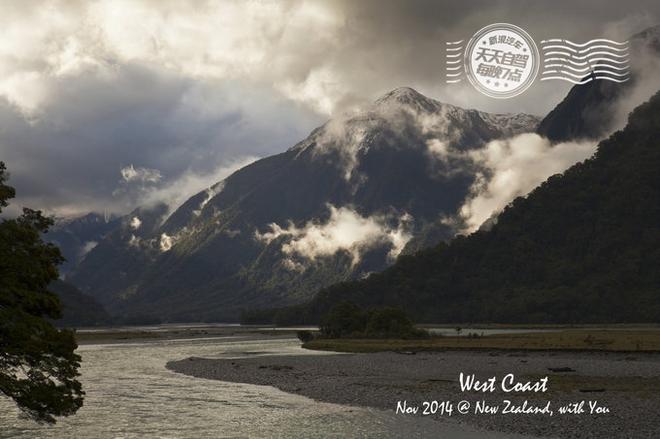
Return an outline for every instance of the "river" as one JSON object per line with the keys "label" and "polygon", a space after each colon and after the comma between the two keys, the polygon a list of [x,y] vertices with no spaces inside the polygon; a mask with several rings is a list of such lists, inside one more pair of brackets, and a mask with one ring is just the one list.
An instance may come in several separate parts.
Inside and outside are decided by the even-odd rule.
{"label": "river", "polygon": [[261,339],[236,336],[123,343],[82,345],[79,349],[82,359],[81,378],[86,394],[84,405],[75,416],[60,419],[55,426],[42,425],[17,417],[18,409],[7,398],[0,398],[0,438],[170,438],[353,437],[440,437],[465,438],[506,437],[482,432],[451,423],[447,424],[420,417],[397,416],[393,412],[323,403],[268,387],[193,378],[170,371],[165,368],[166,361],[194,356],[212,358],[238,358],[251,355],[332,355],[300,349],[296,339],[265,336]]}

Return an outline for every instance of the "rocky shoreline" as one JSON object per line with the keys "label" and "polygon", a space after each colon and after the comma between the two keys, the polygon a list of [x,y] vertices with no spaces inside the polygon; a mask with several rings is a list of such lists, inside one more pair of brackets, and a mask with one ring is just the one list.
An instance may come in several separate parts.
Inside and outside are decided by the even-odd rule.
{"label": "rocky shoreline", "polygon": [[[660,404],[660,354],[537,352],[448,352],[404,353],[389,352],[362,354],[284,356],[266,356],[237,359],[207,359],[194,357],[168,363],[167,367],[173,371],[201,378],[269,386],[322,401],[341,404],[372,407],[395,411],[398,403],[405,401],[408,407],[418,406],[423,410],[423,401],[453,401],[454,412],[450,419],[493,431],[527,434],[540,437],[583,438],[655,438],[660,430],[658,411]],[[532,381],[548,375],[548,392],[505,393],[498,388],[494,393],[460,392],[459,377],[460,372],[476,375],[481,380],[494,376],[499,380],[508,374],[514,374],[519,381]],[[544,406],[550,400],[554,416],[539,414],[473,414],[477,402],[484,401],[490,405],[499,405],[502,411],[505,398],[518,407],[527,399],[527,406]],[[567,404],[585,400],[585,414],[558,414],[558,408]],[[454,405],[462,400],[470,401],[472,414],[459,415]],[[609,408],[609,413],[591,414],[587,401],[597,401],[598,406]],[[448,419],[436,413],[435,418]]]}

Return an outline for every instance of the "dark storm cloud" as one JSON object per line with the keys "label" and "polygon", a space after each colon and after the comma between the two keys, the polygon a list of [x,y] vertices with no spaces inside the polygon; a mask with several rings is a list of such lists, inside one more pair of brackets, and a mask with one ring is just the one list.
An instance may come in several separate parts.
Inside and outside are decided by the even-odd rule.
{"label": "dark storm cloud", "polygon": [[[158,195],[171,196],[179,184],[187,190],[198,189],[248,157],[263,156],[287,149],[331,115],[372,100],[397,86],[407,85],[441,101],[495,112],[525,112],[543,115],[561,99],[570,87],[564,83],[537,83],[521,96],[506,100],[492,100],[473,90],[468,83],[453,85],[444,84],[444,42],[468,38],[479,28],[497,21],[521,25],[537,40],[554,37],[583,41],[600,37],[623,39],[657,22],[660,15],[660,2],[647,0],[623,2],[581,1],[362,1],[211,2],[101,1],[92,3],[51,1],[0,4],[0,18],[4,36],[0,44],[0,155],[12,172],[12,183],[18,187],[20,203],[64,213],[96,209],[124,211]],[[121,169],[131,166],[160,173],[159,181],[122,182]]]}
{"label": "dark storm cloud", "polygon": [[[596,1],[568,1],[558,2],[522,0],[500,1],[440,2],[436,1],[388,2],[371,1],[343,2],[336,7],[346,16],[346,35],[359,35],[350,50],[343,53],[342,63],[351,64],[361,90],[370,89],[370,84],[377,84],[383,92],[393,83],[409,85],[428,95],[459,105],[493,111],[522,111],[542,115],[551,109],[565,94],[570,86],[564,82],[536,83],[534,87],[519,97],[502,101],[488,98],[475,91],[465,82],[461,85],[444,85],[444,42],[470,38],[475,31],[491,23],[504,22],[515,24],[527,30],[537,42],[547,38],[567,38],[578,42],[603,37],[624,40],[643,29],[657,24],[660,17],[660,4],[656,1],[608,2]],[[387,71],[386,77],[374,79],[375,71]]]}
{"label": "dark storm cloud", "polygon": [[[154,190],[182,179],[180,189],[184,194],[204,187],[185,187],[194,173],[198,182],[212,184],[233,164],[252,157],[268,155],[276,148],[285,149],[306,134],[320,119],[304,113],[294,105],[260,90],[242,89],[236,84],[217,84],[186,79],[134,65],[124,65],[108,78],[84,75],[58,80],[35,118],[27,117],[6,100],[0,101],[0,158],[6,162],[11,172],[11,183],[18,188],[18,204],[50,210],[62,214],[91,210],[125,211],[144,201]],[[120,171],[131,166],[136,170],[147,169],[161,178],[125,178]]]}

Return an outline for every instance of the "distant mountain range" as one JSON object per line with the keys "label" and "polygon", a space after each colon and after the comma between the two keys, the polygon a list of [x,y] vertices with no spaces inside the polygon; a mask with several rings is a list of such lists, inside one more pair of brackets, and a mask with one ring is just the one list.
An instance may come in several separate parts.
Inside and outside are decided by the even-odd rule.
{"label": "distant mountain range", "polygon": [[318,322],[319,317],[337,303],[347,300],[365,307],[386,305],[403,307],[419,322],[517,322],[550,323],[629,322],[660,322],[660,145],[660,92],[631,114],[626,128],[600,143],[594,157],[552,177],[526,197],[520,197],[502,212],[490,230],[478,232],[399,259],[395,265],[364,280],[342,283],[326,288],[307,304],[272,312],[270,317],[283,324]]}
{"label": "distant mountain range", "polygon": [[297,303],[307,300],[320,288],[342,280],[357,278],[386,267],[409,245],[419,249],[451,237],[456,231],[441,219],[455,214],[467,195],[478,171],[472,162],[462,160],[456,152],[476,151],[488,141],[534,131],[540,119],[529,115],[491,114],[473,110],[466,110],[430,99],[409,88],[399,88],[378,99],[369,109],[345,118],[331,121],[313,131],[308,138],[283,153],[257,161],[190,199],[169,216],[165,206],[142,208],[119,220],[118,226],[97,243],[68,278],[118,315],[151,314],[173,320],[236,319],[241,309]]}
{"label": "distant mountain range", "polygon": [[59,218],[46,234],[45,238],[59,247],[66,260],[59,268],[61,276],[65,276],[73,269],[79,265],[89,251],[92,250],[105,235],[118,226],[118,218],[111,215],[104,215],[96,213],[90,213],[85,215],[68,218]]}
{"label": "distant mountain range", "polygon": [[[125,216],[100,224],[88,221],[81,236],[64,245],[64,253],[72,263],[66,267],[67,279],[105,305],[111,314],[130,320],[161,318],[167,321],[235,320],[241,311],[285,306],[310,300],[319,289],[343,281],[364,278],[391,265],[399,255],[408,255],[450,239],[465,227],[457,213],[477,180],[490,172],[466,157],[481,150],[487,142],[535,131],[554,142],[581,139],[599,139],[610,133],[616,122],[616,110],[642,80],[634,74],[634,80],[623,85],[599,80],[574,88],[543,120],[531,115],[494,114],[463,109],[430,99],[409,88],[399,88],[382,97],[364,111],[333,120],[313,131],[308,138],[282,153],[255,162],[192,197],[172,213],[166,205],[143,206]],[[631,38],[636,50],[658,54],[660,29],[656,26]],[[76,221],[53,231],[49,238],[64,244]]]}
{"label": "distant mountain range", "polygon": [[54,321],[57,326],[68,327],[76,327],[106,325],[113,323],[113,321],[102,305],[97,302],[94,298],[81,292],[74,286],[60,280],[52,282],[49,286],[49,290],[58,296],[62,305],[62,317]]}

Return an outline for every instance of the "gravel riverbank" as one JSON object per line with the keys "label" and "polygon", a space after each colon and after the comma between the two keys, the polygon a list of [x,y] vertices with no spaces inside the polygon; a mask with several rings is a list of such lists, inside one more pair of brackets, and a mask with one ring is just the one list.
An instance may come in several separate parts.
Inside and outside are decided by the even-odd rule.
{"label": "gravel riverbank", "polygon": [[[374,407],[395,411],[398,401],[407,401],[408,406],[418,406],[423,410],[422,401],[453,401],[454,407],[453,420],[496,431],[527,434],[544,437],[579,438],[657,438],[660,431],[660,354],[536,352],[448,352],[406,354],[387,352],[379,353],[306,356],[267,356],[239,359],[215,359],[191,358],[167,363],[170,370],[201,378],[273,386],[281,390],[332,403]],[[543,407],[550,400],[553,416],[538,414],[473,414],[477,401],[484,401],[503,410],[505,398],[519,405],[526,399],[529,405]],[[501,379],[512,372],[519,381],[534,381],[545,376],[549,377],[547,393],[504,393],[499,388]],[[495,393],[461,392],[459,380],[460,372],[472,374],[483,380],[496,375],[498,388]],[[566,404],[585,400],[585,414],[559,414],[558,408]],[[467,399],[471,405],[471,414],[459,415],[456,411],[456,402]],[[592,414],[587,401],[597,401],[598,406],[608,408],[610,413]]]}

